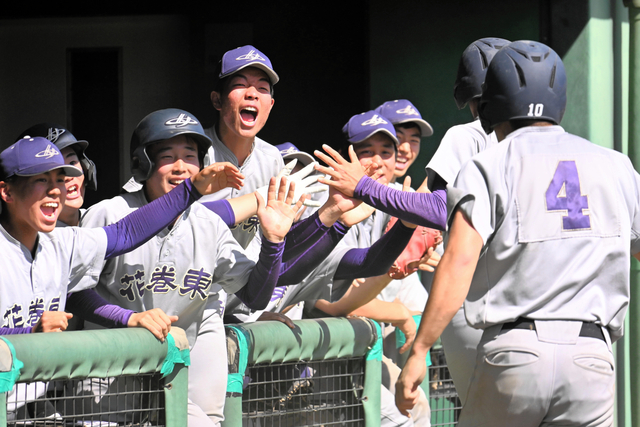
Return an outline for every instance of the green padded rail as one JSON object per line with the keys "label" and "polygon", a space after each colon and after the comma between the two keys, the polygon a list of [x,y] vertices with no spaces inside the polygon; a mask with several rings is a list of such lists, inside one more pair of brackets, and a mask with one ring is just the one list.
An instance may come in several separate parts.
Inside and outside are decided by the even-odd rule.
{"label": "green padded rail", "polygon": [[355,356],[364,356],[376,342],[377,336],[375,329],[370,320],[362,318],[324,318],[320,319],[309,319],[294,321],[295,329],[291,329],[283,323],[276,321],[268,321],[236,325],[240,329],[244,330],[248,343],[249,353],[247,362],[251,365],[266,363],[278,363],[305,360],[322,360]]}
{"label": "green padded rail", "polygon": [[[15,348],[16,358],[25,364],[20,371],[20,381],[45,381],[59,379],[116,376],[134,374],[159,372],[164,364],[167,353],[167,341],[161,344],[147,329],[137,328],[118,329],[20,335],[3,336]],[[175,337],[185,333],[178,328],[173,328],[171,333]],[[175,339],[177,347],[184,348],[183,339]]]}

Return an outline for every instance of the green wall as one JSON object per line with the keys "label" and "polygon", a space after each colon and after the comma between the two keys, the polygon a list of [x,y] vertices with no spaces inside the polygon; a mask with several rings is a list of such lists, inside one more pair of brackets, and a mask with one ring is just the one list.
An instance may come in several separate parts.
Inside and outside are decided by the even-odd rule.
{"label": "green wall", "polygon": [[539,1],[524,0],[516,2],[503,0],[488,2],[467,1],[447,2],[419,2],[404,0],[393,1],[393,8],[386,2],[375,0],[370,5],[370,107],[374,108],[383,102],[395,99],[409,99],[434,128],[434,135],[423,140],[419,158],[408,171],[414,183],[422,182],[426,175],[424,169],[448,128],[454,125],[470,121],[472,117],[468,109],[458,110],[453,98],[453,86],[461,53],[471,42],[484,37],[499,37],[511,40],[539,40]]}

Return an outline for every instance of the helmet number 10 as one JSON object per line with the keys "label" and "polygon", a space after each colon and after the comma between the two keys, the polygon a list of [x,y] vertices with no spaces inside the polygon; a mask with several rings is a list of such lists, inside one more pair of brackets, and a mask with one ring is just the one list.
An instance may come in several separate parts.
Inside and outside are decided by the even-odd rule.
{"label": "helmet number 10", "polygon": [[544,108],[544,104],[539,103],[537,104],[532,103],[530,104],[529,105],[529,110],[527,115],[531,117],[538,117],[542,116]]}

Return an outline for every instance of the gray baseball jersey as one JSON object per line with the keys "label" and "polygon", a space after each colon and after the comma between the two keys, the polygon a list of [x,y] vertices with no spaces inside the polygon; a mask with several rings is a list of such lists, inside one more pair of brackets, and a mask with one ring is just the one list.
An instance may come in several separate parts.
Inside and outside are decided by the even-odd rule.
{"label": "gray baseball jersey", "polygon": [[454,126],[446,132],[437,150],[426,167],[428,182],[433,184],[436,173],[450,185],[454,183],[455,179],[463,164],[476,154],[498,143],[495,133],[487,135],[482,128],[479,119],[469,123]]}
{"label": "gray baseball jersey", "polygon": [[465,304],[466,319],[473,327],[484,328],[524,317],[540,320],[575,320],[595,323],[608,327],[614,339],[622,335],[623,322],[629,301],[630,247],[633,254],[640,252],[639,177],[626,156],[567,133],[559,126],[522,128],[512,133],[498,145],[479,154],[464,166],[448,196],[450,213],[460,208],[467,215],[485,243]]}
{"label": "gray baseball jersey", "polygon": [[[245,176],[243,187],[239,190],[227,188],[210,195],[201,198],[200,202],[233,198],[253,192],[257,189],[269,184],[270,178],[276,176],[284,166],[284,162],[278,149],[270,144],[257,137],[255,139],[252,151],[243,164],[239,167],[237,158],[230,149],[226,147],[216,134],[215,127],[205,129],[205,133],[212,139],[212,145],[206,154],[204,162],[206,166],[216,162],[229,162],[238,167]],[[254,216],[232,228],[233,235],[243,248],[247,247],[259,228],[258,217]]]}
{"label": "gray baseball jersey", "polygon": [[3,317],[3,327],[28,327],[36,325],[44,311],[64,311],[67,293],[96,286],[105,255],[107,244],[107,235],[103,229],[79,229],[75,227],[57,228],[49,233],[38,233],[38,240],[34,258],[31,252],[9,234],[4,228],[0,225],[0,245],[5,267],[0,279],[0,307]]}
{"label": "gray baseball jersey", "polygon": [[[162,308],[167,314],[180,316],[176,326],[185,329],[190,345],[194,344],[205,306],[215,305],[222,312],[225,295],[219,299],[220,292],[234,293],[245,285],[255,263],[247,258],[227,227],[219,217],[197,202],[184,212],[171,229],[166,228],[146,243],[133,251],[106,262],[96,290],[110,302],[135,311],[142,311],[154,308]],[[82,227],[102,226],[113,223],[147,203],[143,190],[103,201],[91,207],[83,217]]]}

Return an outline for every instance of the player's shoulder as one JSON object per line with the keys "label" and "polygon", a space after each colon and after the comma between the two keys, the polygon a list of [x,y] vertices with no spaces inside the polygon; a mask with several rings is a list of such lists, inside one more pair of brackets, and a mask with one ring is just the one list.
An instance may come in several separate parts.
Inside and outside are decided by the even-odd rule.
{"label": "player's shoulder", "polygon": [[279,165],[283,165],[282,156],[278,148],[256,136],[254,143],[254,151],[261,156],[268,158],[272,160]]}
{"label": "player's shoulder", "polygon": [[484,132],[479,120],[474,120],[474,121],[466,123],[455,125],[449,128],[445,133],[443,140],[444,141],[470,140],[469,139],[480,141],[486,141],[492,138]]}
{"label": "player's shoulder", "polygon": [[81,226],[86,227],[92,227],[103,226],[114,222],[120,219],[147,203],[144,194],[144,190],[140,190],[132,193],[124,193],[112,198],[103,200],[89,207],[81,216]]}

